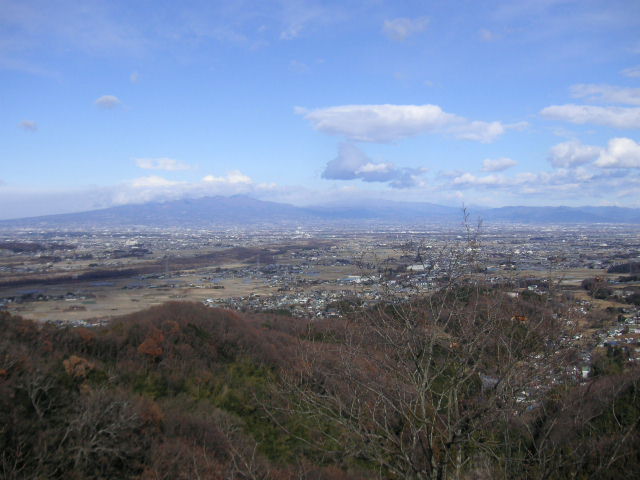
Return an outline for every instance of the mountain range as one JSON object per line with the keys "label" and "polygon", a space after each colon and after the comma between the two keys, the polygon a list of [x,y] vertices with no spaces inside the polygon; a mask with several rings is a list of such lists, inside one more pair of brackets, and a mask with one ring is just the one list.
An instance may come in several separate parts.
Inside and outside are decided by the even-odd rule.
{"label": "mountain range", "polygon": [[[231,197],[216,196],[160,202],[126,205],[76,213],[61,214],[0,221],[0,227],[16,227],[67,228],[92,226],[99,227],[116,227],[139,226],[202,228],[221,226],[266,225],[287,225],[329,223],[334,224],[357,224],[378,223],[395,224],[444,223],[460,222],[463,217],[462,208],[415,202],[372,201],[356,204],[335,204],[301,207],[288,204],[259,200],[243,195],[236,195]],[[485,222],[526,223],[617,223],[640,224],[640,209],[617,207],[536,207],[511,206],[496,208],[473,207],[469,209],[473,219],[481,218]]]}

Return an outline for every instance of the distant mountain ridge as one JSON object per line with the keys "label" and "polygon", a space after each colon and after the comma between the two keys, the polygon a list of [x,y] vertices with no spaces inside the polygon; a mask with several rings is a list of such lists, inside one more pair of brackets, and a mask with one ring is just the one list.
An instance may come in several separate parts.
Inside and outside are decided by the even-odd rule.
{"label": "distant mountain ridge", "polygon": [[528,223],[628,223],[635,224],[640,223],[640,209],[609,206],[603,207],[586,206],[582,207],[540,207],[509,206],[484,210],[484,218],[488,221],[508,221]]}
{"label": "distant mountain ridge", "polygon": [[[121,206],[89,211],[0,221],[0,227],[39,227],[43,228],[84,226],[121,227],[129,226],[190,227],[204,228],[219,226],[312,224],[317,223],[366,223],[413,224],[427,222],[459,222],[462,218],[462,209],[429,203],[409,202],[375,201],[356,204],[336,204],[300,207],[289,204],[258,200],[244,195],[236,195],[231,197],[217,196]],[[488,222],[535,223],[618,223],[640,224],[640,209],[617,207],[536,207],[511,206],[496,208],[470,208],[473,217]]]}

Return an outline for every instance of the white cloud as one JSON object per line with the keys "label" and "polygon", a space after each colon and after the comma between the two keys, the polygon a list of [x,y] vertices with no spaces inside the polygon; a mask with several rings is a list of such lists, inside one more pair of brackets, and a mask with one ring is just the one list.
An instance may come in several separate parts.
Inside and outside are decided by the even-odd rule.
{"label": "white cloud", "polygon": [[164,157],[158,158],[138,158],[134,159],[137,166],[142,169],[159,170],[170,171],[187,170],[191,168],[189,165],[180,162],[174,159]]}
{"label": "white cloud", "polygon": [[483,166],[482,170],[489,172],[495,172],[502,171],[517,165],[516,161],[510,158],[502,157],[503,158],[491,159],[488,158],[483,161]]}
{"label": "white cloud", "polygon": [[346,142],[340,145],[338,156],[327,163],[326,167],[322,174],[322,178],[333,180],[353,180],[358,179],[367,182],[386,182],[394,188],[408,188],[422,185],[425,181],[421,178],[426,170],[413,168],[399,168],[390,162],[375,162],[369,159],[367,155],[354,145]]}
{"label": "white cloud", "polygon": [[468,140],[477,141],[483,143],[488,143],[492,142],[504,133],[507,128],[520,128],[520,124],[516,125],[505,125],[497,121],[490,122],[478,121],[470,121],[459,117],[442,131],[457,138]]}
{"label": "white cloud", "polygon": [[297,113],[304,113],[305,118],[311,122],[315,129],[329,134],[340,135],[359,141],[385,142],[416,135],[425,131],[435,131],[454,121],[455,116],[445,112],[439,107],[435,105],[387,105],[348,105],[331,107],[307,111],[298,109]]}
{"label": "white cloud", "polygon": [[564,168],[577,166],[591,162],[597,158],[601,152],[602,148],[594,146],[585,145],[576,140],[573,140],[554,145],[550,150],[548,160],[556,168],[560,167]]}
{"label": "white cloud", "polygon": [[26,131],[30,132],[34,132],[38,130],[38,126],[37,122],[29,120],[23,120],[18,124],[20,128],[21,128]]}
{"label": "white cloud", "polygon": [[399,41],[403,41],[410,36],[425,31],[429,24],[429,17],[422,17],[412,18],[402,17],[384,21],[382,29],[385,35],[394,40]]}
{"label": "white cloud", "polygon": [[372,163],[370,162],[358,168],[355,172],[357,174],[382,173],[382,174],[390,172],[394,169],[394,165],[391,163]]}
{"label": "white cloud", "polygon": [[357,178],[356,171],[362,166],[370,162],[368,157],[358,148],[354,145],[349,143],[342,143],[339,148],[339,153],[336,158],[328,162],[325,169],[322,174],[322,178],[328,179],[349,180]]}
{"label": "white cloud", "polygon": [[482,176],[478,176],[468,172],[463,173],[453,179],[450,184],[450,188],[478,188],[511,190],[514,192],[522,192],[526,189],[538,191],[551,188],[556,189],[571,189],[583,182],[587,182],[593,179],[593,175],[581,169],[570,170],[566,169],[560,169],[552,172],[523,172],[513,176],[508,176],[501,174],[493,174]]}
{"label": "white cloud", "polygon": [[130,183],[131,186],[135,188],[163,187],[176,185],[181,182],[172,181],[159,176],[152,175],[152,176],[141,177],[133,180]]}
{"label": "white cloud", "polygon": [[602,102],[635,105],[640,105],[640,88],[631,88],[608,85],[600,84],[578,84],[571,87],[571,95],[575,98],[585,98],[590,101],[597,101]]}
{"label": "white cloud", "polygon": [[636,78],[640,78],[640,64],[639,66],[631,67],[625,69],[621,71],[621,74],[627,77]]}
{"label": "white cloud", "polygon": [[[610,139],[606,148],[595,146],[585,145],[576,140],[561,143],[551,148],[548,159],[555,168],[571,168],[590,163],[595,160],[595,165],[602,168],[640,168],[640,144],[629,138],[620,137]],[[591,174],[578,168],[574,173],[580,181],[591,178]]]}
{"label": "white cloud", "polygon": [[112,109],[117,107],[122,104],[119,98],[113,95],[104,95],[96,99],[94,103],[99,107],[106,109]]}
{"label": "white cloud", "polygon": [[566,104],[546,107],[540,113],[546,117],[578,124],[594,124],[620,128],[640,128],[640,108],[630,107],[605,107],[585,105]]}
{"label": "white cloud", "polygon": [[388,142],[425,133],[439,133],[448,134],[458,138],[479,141],[485,143],[492,142],[509,128],[520,128],[522,124],[507,125],[497,122],[471,121],[465,118],[444,111],[438,105],[401,105],[383,104],[381,105],[346,105],[310,110],[297,107],[294,111],[309,121],[315,129],[328,134],[344,136],[352,140],[370,142]]}
{"label": "white cloud", "polygon": [[427,186],[427,181],[422,177],[428,170],[425,168],[402,168],[404,169],[399,169],[398,174],[395,179],[388,183],[393,189],[398,189],[417,188],[415,187],[423,188]]}
{"label": "white cloud", "polygon": [[640,168],[640,144],[629,138],[614,138],[609,141],[607,148],[603,150],[595,164],[600,167],[607,168]]}
{"label": "white cloud", "polygon": [[253,180],[251,178],[237,170],[228,172],[227,177],[217,177],[212,175],[208,175],[202,178],[203,181],[209,183],[228,184],[232,185],[243,184],[248,185],[253,183]]}
{"label": "white cloud", "polygon": [[464,196],[477,202],[482,198],[487,198],[482,203],[512,204],[516,202],[528,204],[547,205],[552,204],[593,205],[610,198],[620,192],[632,192],[626,204],[627,206],[640,205],[640,198],[637,194],[640,189],[640,144],[626,140],[622,142],[613,140],[606,152],[615,157],[615,163],[609,168],[594,168],[590,165],[585,167],[559,168],[549,171],[527,172],[510,175],[498,174],[480,175],[469,172],[461,172],[455,177],[440,177],[442,181],[434,186],[440,192],[464,191],[469,193]]}
{"label": "white cloud", "polygon": [[158,176],[148,176],[135,179],[111,188],[111,205],[117,205],[155,201],[174,200],[184,198],[198,198],[211,195],[230,195],[273,191],[277,188],[273,185],[257,185],[247,176],[237,171],[231,171],[227,176],[219,177],[209,175],[197,182],[184,182],[174,181]]}
{"label": "white cloud", "polygon": [[477,176],[468,172],[466,172],[459,176],[455,177],[452,181],[453,185],[461,186],[466,185],[474,185],[493,186],[505,184],[507,180],[504,176],[500,175],[491,174],[486,176]]}

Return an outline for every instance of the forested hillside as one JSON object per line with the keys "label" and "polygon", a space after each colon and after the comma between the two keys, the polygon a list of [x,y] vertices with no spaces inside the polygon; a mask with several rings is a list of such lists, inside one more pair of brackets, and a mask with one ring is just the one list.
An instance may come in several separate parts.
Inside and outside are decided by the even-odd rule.
{"label": "forested hillside", "polygon": [[559,344],[566,315],[561,298],[510,298],[497,288],[457,288],[401,305],[383,305],[339,319],[310,321],[286,317],[245,314],[188,303],[171,303],[120,318],[98,328],[65,328],[39,324],[0,312],[0,475],[4,479],[196,479],[541,478],[633,478],[640,475],[640,422],[639,367],[621,362],[614,352],[599,359],[593,375],[583,382],[572,368],[576,352]]}

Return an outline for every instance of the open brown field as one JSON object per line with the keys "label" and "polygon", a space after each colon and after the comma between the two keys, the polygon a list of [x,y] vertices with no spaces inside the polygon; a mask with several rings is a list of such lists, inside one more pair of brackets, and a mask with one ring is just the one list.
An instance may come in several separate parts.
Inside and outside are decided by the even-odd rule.
{"label": "open brown field", "polygon": [[[272,294],[276,290],[257,282],[246,283],[240,280],[232,279],[224,283],[224,289],[198,288],[188,286],[200,277],[188,274],[181,278],[186,286],[174,288],[159,283],[150,288],[132,289],[123,289],[127,281],[116,282],[111,286],[94,286],[75,283],[70,285],[58,285],[54,288],[49,288],[45,291],[51,295],[63,295],[68,291],[80,291],[79,299],[68,299],[27,302],[10,306],[9,311],[27,318],[41,321],[48,320],[72,321],[77,320],[100,320],[141,310],[173,300],[202,301],[208,298],[217,298],[233,296],[244,296],[252,294]],[[89,296],[82,300],[84,291]]]}
{"label": "open brown field", "polygon": [[[88,268],[85,261],[74,262],[67,267],[70,271],[54,271],[50,273],[5,275],[0,278],[0,297],[18,297],[31,294],[34,298],[27,301],[11,303],[7,306],[9,311],[29,319],[58,321],[101,320],[141,310],[173,300],[180,300],[201,302],[206,299],[237,297],[246,297],[250,295],[275,295],[278,291],[278,285],[268,283],[268,276],[261,278],[247,272],[267,264],[285,263],[292,266],[310,262],[299,259],[300,253],[327,244],[320,242],[305,242],[291,245],[279,245],[262,248],[235,248],[205,253],[181,252],[181,256],[173,255],[155,259],[126,259],[125,265],[109,268],[103,264],[96,268]],[[319,282],[332,282],[349,275],[361,273],[361,269],[355,265],[323,265],[320,259],[311,261],[306,270],[295,275],[302,285],[293,290],[299,291],[303,288],[314,289],[313,284]],[[338,289],[334,284],[329,290]],[[39,300],[38,296],[47,297]]]}

